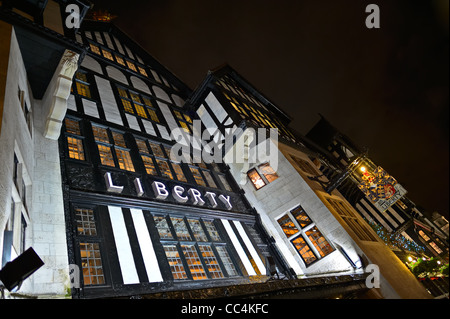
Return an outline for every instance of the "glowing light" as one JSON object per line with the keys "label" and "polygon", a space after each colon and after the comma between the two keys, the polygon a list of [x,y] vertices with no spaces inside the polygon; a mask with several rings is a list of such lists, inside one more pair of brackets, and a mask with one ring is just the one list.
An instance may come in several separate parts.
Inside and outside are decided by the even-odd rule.
{"label": "glowing light", "polygon": [[365,173],[367,171],[366,167],[363,166],[360,168],[361,172]]}
{"label": "glowing light", "polygon": [[413,260],[413,259],[410,255],[408,258],[409,262],[412,262]]}

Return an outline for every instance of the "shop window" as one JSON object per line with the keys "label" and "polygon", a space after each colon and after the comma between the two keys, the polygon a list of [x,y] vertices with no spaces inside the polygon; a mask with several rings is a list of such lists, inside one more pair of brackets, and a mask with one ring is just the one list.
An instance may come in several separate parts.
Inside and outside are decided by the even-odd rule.
{"label": "shop window", "polygon": [[217,259],[212,249],[211,245],[202,244],[198,245],[198,246],[209,274],[212,279],[216,279],[223,278],[224,276],[220,267]]}
{"label": "shop window", "polygon": [[78,247],[81,260],[81,267],[83,282],[85,286],[97,286],[105,284],[105,278],[101,253],[101,240],[99,236],[95,218],[94,209],[92,208],[76,207],[73,209],[76,231],[76,242],[78,242]]}
{"label": "shop window", "polygon": [[174,280],[194,280],[219,279],[240,276],[240,274],[227,247],[227,243],[223,241],[223,237],[219,232],[213,220],[204,220],[197,218],[169,216],[162,216],[154,215],[155,224],[159,234],[160,240],[165,252],[172,274]]}
{"label": "shop window", "polygon": [[191,274],[193,278],[193,280],[202,280],[207,279],[207,277],[203,266],[195,246],[193,245],[181,245],[182,250],[184,255]]}
{"label": "shop window", "polygon": [[83,273],[83,277],[84,285],[88,286],[92,286],[101,285],[105,284],[105,280],[103,270],[102,262],[100,254],[100,248],[98,243],[79,243],[80,250],[81,262]]}
{"label": "shop window", "polygon": [[94,218],[94,214],[92,209],[88,209],[79,208],[75,209],[75,218],[77,225],[77,231],[79,235],[81,235],[96,236],[97,234],[96,226]]}
{"label": "shop window", "polygon": [[187,275],[183,265],[183,263],[176,245],[163,245],[167,260],[169,264],[174,280],[180,280],[187,279]]}

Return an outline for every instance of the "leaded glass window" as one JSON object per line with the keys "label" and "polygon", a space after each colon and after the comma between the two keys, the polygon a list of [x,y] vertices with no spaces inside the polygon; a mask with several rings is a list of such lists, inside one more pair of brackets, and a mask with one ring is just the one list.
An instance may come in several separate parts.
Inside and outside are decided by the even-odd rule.
{"label": "leaded glass window", "polygon": [[75,209],[75,218],[77,226],[77,231],[79,235],[93,236],[97,236],[97,232],[96,225],[94,217],[94,213],[92,209],[88,209],[79,208]]}
{"label": "leaded glass window", "polygon": [[186,225],[184,219],[179,217],[171,217],[171,220],[177,236],[179,241],[190,241],[191,239],[191,237],[188,230]]}
{"label": "leaded glass window", "polygon": [[207,275],[206,274],[199,256],[197,251],[194,245],[181,245],[182,250],[184,254],[185,258],[191,274],[193,278],[193,280],[202,280],[207,279]]}
{"label": "leaded glass window", "polygon": [[83,142],[83,138],[80,130],[79,121],[67,118],[65,120],[66,134],[66,138],[69,156],[71,159],[75,159],[85,161],[85,156]]}
{"label": "leaded glass window", "polygon": [[187,279],[187,276],[181,259],[176,245],[164,245],[164,250],[171,270],[174,280],[178,280]]}
{"label": "leaded glass window", "polygon": [[210,276],[213,279],[223,278],[224,276],[221,269],[217,259],[212,249],[212,245],[204,245],[202,244],[198,246],[202,255],[204,261]]}

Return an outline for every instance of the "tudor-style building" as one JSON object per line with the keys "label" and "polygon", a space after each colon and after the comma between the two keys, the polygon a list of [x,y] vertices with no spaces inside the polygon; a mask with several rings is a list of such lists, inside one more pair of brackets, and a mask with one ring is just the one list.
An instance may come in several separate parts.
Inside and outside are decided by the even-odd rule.
{"label": "tudor-style building", "polygon": [[[440,225],[427,218],[420,208],[407,196],[407,192],[396,180],[374,163],[370,159],[350,138],[341,132],[322,116],[306,136],[312,142],[319,146],[322,156],[326,158],[328,165],[319,165],[320,171],[331,180],[335,180],[339,173],[348,169],[352,162],[358,159],[362,159],[358,166],[353,169],[351,174],[337,186],[339,190],[348,201],[364,219],[382,227],[389,232],[401,234],[405,238],[418,244],[426,249],[425,253],[429,256],[436,256],[448,260],[448,235],[445,231],[445,218]],[[383,183],[389,185],[395,185],[394,194],[387,196],[385,191],[381,192],[369,191],[366,183],[367,177],[371,178],[374,171],[383,174]],[[381,202],[381,197],[390,198]],[[383,187],[381,182],[378,187]]]}
{"label": "tudor-style building", "polygon": [[[318,150],[293,134],[288,127],[291,117],[266,98],[228,65],[212,71],[194,92],[149,54],[111,23],[84,20],[79,29],[66,27],[67,6],[74,3],[82,8],[82,18],[90,6],[82,1],[51,1],[44,3],[2,1],[1,37],[10,45],[2,50],[1,79],[2,98],[1,159],[5,165],[0,169],[1,197],[0,225],[4,230],[0,245],[4,264],[23,252],[25,247],[33,247],[46,264],[20,287],[20,292],[31,295],[68,295],[74,298],[88,298],[146,296],[208,288],[240,287],[243,296],[260,282],[268,291],[302,290],[299,278],[325,278],[318,297],[330,296],[328,284],[333,292],[364,292],[371,288],[364,285],[368,263],[380,268],[380,287],[373,294],[387,298],[428,298],[427,294],[405,267],[383,244],[337,189],[328,193],[321,188],[327,177],[315,181],[308,178],[319,172],[310,159],[325,160]],[[266,283],[274,275],[284,277],[287,281]],[[216,297],[231,292],[216,289]]]}

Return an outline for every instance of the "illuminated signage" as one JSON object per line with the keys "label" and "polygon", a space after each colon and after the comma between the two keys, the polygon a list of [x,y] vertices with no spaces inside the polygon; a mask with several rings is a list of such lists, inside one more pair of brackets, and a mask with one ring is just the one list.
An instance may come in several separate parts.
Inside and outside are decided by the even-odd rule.
{"label": "illuminated signage", "polygon": [[[214,208],[218,207],[220,202],[228,211],[233,208],[230,197],[212,192],[207,191],[203,194],[198,190],[194,188],[190,188],[186,190],[183,186],[176,185],[170,189],[162,182],[154,181],[152,183],[152,190],[156,199],[165,200],[171,195],[173,199],[179,203],[190,203],[197,206],[203,206],[207,203]],[[110,172],[107,172],[104,176],[108,193],[109,192],[118,193],[123,193],[124,187],[122,186],[114,185]],[[140,178],[135,178],[134,183],[138,196],[141,197],[146,193],[142,185]]]}
{"label": "illuminated signage", "polygon": [[360,190],[364,193],[367,198],[371,200],[374,205],[381,211],[385,211],[408,192],[391,176],[382,168],[378,167],[371,172],[363,165],[360,169],[362,174],[361,177],[362,180],[358,186]]}

